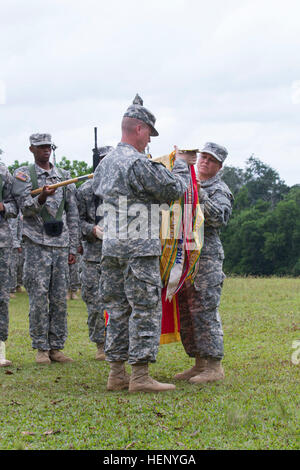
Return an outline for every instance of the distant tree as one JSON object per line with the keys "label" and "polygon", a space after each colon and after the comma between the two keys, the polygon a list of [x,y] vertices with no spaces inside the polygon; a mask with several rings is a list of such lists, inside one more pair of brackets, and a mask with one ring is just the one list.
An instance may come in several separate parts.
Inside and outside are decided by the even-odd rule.
{"label": "distant tree", "polygon": [[252,155],[246,162],[246,168],[244,172],[244,182],[248,190],[248,196],[251,204],[255,204],[260,199],[264,201],[270,201],[273,208],[278,203],[289,190],[288,186],[285,183],[280,177],[277,171],[265,164],[260,160]]}
{"label": "distant tree", "polygon": [[[92,173],[93,173],[93,168],[89,166],[86,162],[82,161],[75,160],[71,162],[72,161],[68,160],[64,155],[61,160],[57,165],[59,167],[69,171],[71,175],[72,178],[74,178]],[[82,183],[78,183],[77,186],[78,186]]]}
{"label": "distant tree", "polygon": [[244,171],[240,168],[232,166],[224,166],[222,170],[221,171],[221,176],[223,181],[227,184],[234,196],[241,190],[245,183]]}
{"label": "distant tree", "polygon": [[11,174],[13,174],[16,169],[22,166],[28,166],[29,164],[29,162],[28,161],[21,163],[20,164],[18,160],[15,160],[13,164],[8,166],[8,168]]}

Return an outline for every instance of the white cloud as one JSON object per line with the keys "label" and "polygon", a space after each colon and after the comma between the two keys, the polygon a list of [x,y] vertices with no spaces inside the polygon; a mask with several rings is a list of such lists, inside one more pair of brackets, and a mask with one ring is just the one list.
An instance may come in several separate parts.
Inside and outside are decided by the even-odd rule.
{"label": "white cloud", "polygon": [[[191,0],[144,0],[110,1],[82,0],[26,0],[12,0],[2,7],[0,23],[0,41],[7,46],[0,51],[0,79],[6,83],[6,103],[0,106],[0,146],[6,152],[3,156],[8,162],[32,158],[27,149],[31,132],[50,131],[58,147],[56,155],[92,162],[93,128],[98,125],[100,144],[115,144],[119,141],[121,116],[137,92],[143,97],[145,105],[155,113],[160,136],[153,139],[150,150],[156,156],[171,151],[174,144],[195,147],[211,139],[228,147],[231,160],[227,163],[243,167],[246,159],[253,153],[279,171],[281,177],[290,185],[299,182],[300,164],[299,105],[295,85],[300,79],[300,65],[297,59],[300,43],[298,23],[300,8],[299,0],[251,0],[214,0],[210,2]],[[283,153],[289,155],[289,160],[282,158]]]}

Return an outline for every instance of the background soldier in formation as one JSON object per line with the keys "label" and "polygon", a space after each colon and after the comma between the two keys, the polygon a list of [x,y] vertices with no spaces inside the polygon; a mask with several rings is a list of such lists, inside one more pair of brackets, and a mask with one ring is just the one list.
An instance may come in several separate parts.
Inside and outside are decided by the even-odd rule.
{"label": "background soldier in formation", "polygon": [[[68,265],[68,290],[67,299],[76,300],[78,299],[77,292],[80,287],[81,287],[80,283],[79,266],[79,256],[76,256],[76,262]],[[80,255],[79,254],[77,249],[77,251],[78,255]]]}
{"label": "background soldier in formation", "polygon": [[[127,109],[122,120],[122,139],[117,148],[104,158],[95,170],[93,188],[96,195],[100,197],[109,213],[105,223],[102,251],[101,274],[101,297],[109,316],[105,346],[106,358],[110,364],[110,371],[107,386],[108,391],[129,388],[129,392],[141,391],[145,392],[170,390],[175,389],[175,385],[159,383],[150,377],[148,371],[148,363],[156,360],[160,338],[162,309],[161,300],[161,282],[159,260],[161,244],[157,225],[157,238],[151,239],[152,232],[148,220],[152,204],[163,202],[170,203],[182,196],[188,187],[190,180],[190,175],[185,155],[177,155],[172,173],[162,165],[147,158],[144,151],[150,140],[150,136],[157,136],[154,115],[144,107],[141,98],[137,95],[132,106]],[[146,232],[146,237],[131,237],[131,225],[136,216],[137,204],[147,210],[147,220],[140,223],[140,229]],[[130,382],[125,370],[125,360],[133,367]],[[116,214],[116,224],[110,227],[110,217]],[[126,200],[124,208],[119,198]]]}
{"label": "background soldier in formation", "polygon": [[[13,242],[11,232],[9,228],[8,219],[17,217],[18,210],[15,202],[12,197],[11,191],[12,187],[12,177],[4,164],[0,161],[0,342],[5,343],[8,337],[9,315],[8,309],[10,288],[10,275],[9,277],[11,251]],[[0,366],[7,366],[12,363],[4,358],[0,363]]]}
{"label": "background soldier in formation", "polygon": [[[75,185],[70,185],[64,188],[49,189],[49,185],[54,184],[64,179],[69,179],[71,175],[66,171],[55,167],[49,161],[52,147],[51,136],[47,134],[32,134],[30,138],[30,150],[34,156],[35,163],[29,166],[22,166],[14,172],[13,193],[23,214],[23,233],[25,257],[24,268],[24,285],[28,293],[30,306],[29,319],[29,329],[33,348],[38,350],[36,360],[39,364],[49,364],[53,361],[64,362],[73,361],[60,351],[64,346],[67,336],[67,303],[66,299],[68,283],[68,263],[75,263],[78,243],[78,213],[75,194]],[[43,186],[42,192],[36,197],[31,197],[31,190]]]}
{"label": "background soldier in formation", "polygon": [[11,254],[10,269],[10,292],[11,297],[15,295],[13,294],[21,291],[22,280],[23,264],[22,241],[22,219],[20,212],[16,218],[9,219],[9,225],[11,232],[13,243]]}
{"label": "background soldier in formation", "polygon": [[[82,298],[86,304],[88,313],[88,321],[89,337],[92,342],[96,343],[97,347],[96,360],[105,360],[104,346],[105,338],[105,327],[104,310],[101,303],[99,290],[100,284],[102,245],[102,240],[103,232],[100,226],[103,218],[97,215],[99,206],[102,202],[93,192],[93,181],[89,180],[78,188],[77,195],[83,253],[81,277],[82,294]],[[113,147],[108,146],[99,148],[99,158],[103,158]],[[95,163],[93,170],[95,171],[98,162]]]}
{"label": "background soldier in formation", "polygon": [[227,150],[222,146],[209,142],[204,147],[201,152],[197,167],[200,182],[199,195],[199,200],[204,211],[204,243],[201,253],[198,272],[194,280],[194,284],[187,280],[179,292],[178,297],[180,316],[180,333],[183,345],[187,354],[195,359],[195,365],[190,369],[176,375],[174,379],[187,380],[191,383],[203,383],[224,379],[224,373],[221,363],[224,354],[222,325],[218,309],[220,301],[222,287],[225,276],[222,269],[224,254],[218,231],[222,226],[227,224],[232,211],[233,197],[228,187],[221,179],[219,172],[227,155]]}

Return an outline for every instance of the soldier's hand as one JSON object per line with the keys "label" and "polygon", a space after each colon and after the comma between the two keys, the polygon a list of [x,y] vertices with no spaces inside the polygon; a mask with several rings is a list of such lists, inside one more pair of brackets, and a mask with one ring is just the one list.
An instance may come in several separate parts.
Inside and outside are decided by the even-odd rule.
{"label": "soldier's hand", "polygon": [[95,237],[99,239],[103,239],[103,230],[100,226],[96,225],[93,228],[93,233]]}
{"label": "soldier's hand", "polygon": [[3,212],[4,210],[4,206],[2,202],[0,202],[0,212]]}
{"label": "soldier's hand", "polygon": [[197,153],[195,152],[180,152],[180,151],[177,146],[174,146],[176,153],[176,158],[180,158],[184,160],[185,160],[188,165],[192,165],[196,164],[197,160]]}
{"label": "soldier's hand", "polygon": [[49,185],[48,187],[47,185],[43,187],[43,189],[38,198],[38,202],[42,205],[45,203],[47,198],[55,193],[56,189],[57,188],[51,189],[49,189]]}

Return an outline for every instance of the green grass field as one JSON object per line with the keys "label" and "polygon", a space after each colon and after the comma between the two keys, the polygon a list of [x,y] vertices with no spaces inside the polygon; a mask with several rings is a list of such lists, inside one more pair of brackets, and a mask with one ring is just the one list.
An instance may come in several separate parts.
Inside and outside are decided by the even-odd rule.
{"label": "green grass field", "polygon": [[[75,360],[70,365],[53,363],[49,366],[40,366],[35,363],[35,353],[32,349],[28,331],[28,300],[25,292],[10,300],[10,336],[6,344],[7,358],[13,361],[13,366],[0,369],[0,449],[52,450],[56,449],[163,450],[245,449],[249,450],[270,449],[299,449],[300,398],[299,394],[300,362],[300,345],[297,350],[294,343],[300,339],[300,279],[273,278],[267,279],[243,278],[226,278],[224,286],[220,310],[224,328],[225,350],[224,366],[226,377],[224,382],[202,386],[179,382],[175,391],[158,394],[130,394],[126,392],[106,392],[108,364],[94,360],[95,345],[89,342],[86,321],[87,317],[85,305],[81,300],[68,302],[69,336],[64,351]],[[150,367],[151,374],[158,380],[172,382],[173,374],[190,366],[194,362],[186,356],[180,342],[161,346],[157,362]]]}

